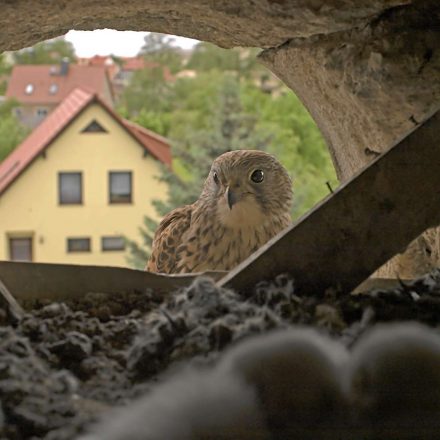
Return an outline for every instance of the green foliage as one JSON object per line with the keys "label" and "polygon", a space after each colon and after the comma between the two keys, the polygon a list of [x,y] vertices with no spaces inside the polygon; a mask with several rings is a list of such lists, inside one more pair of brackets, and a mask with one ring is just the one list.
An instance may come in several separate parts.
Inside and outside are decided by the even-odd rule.
{"label": "green foliage", "polygon": [[17,106],[17,101],[9,100],[0,105],[0,162],[4,160],[13,150],[27,135],[29,131],[21,125],[13,113],[13,109]]}
{"label": "green foliage", "polygon": [[55,64],[66,58],[70,61],[75,61],[75,54],[73,45],[62,37],[38,43],[34,46],[17,51],[13,53],[15,64]]}
{"label": "green foliage", "polygon": [[1,53],[0,54],[0,75],[9,74],[13,66],[7,63],[5,54]]}
{"label": "green foliage", "polygon": [[162,113],[162,114],[149,110],[143,108],[132,120],[138,124],[163,136],[167,136],[169,132],[170,128],[171,121],[170,117],[170,113]]}
{"label": "green foliage", "polygon": [[[182,61],[181,50],[174,45],[174,38],[158,33],[150,33],[145,36],[145,43],[140,52],[144,57],[147,62],[152,62],[157,64],[135,72],[132,77],[129,84],[124,91],[121,101],[121,106],[133,117],[141,117],[140,114],[148,112],[151,119],[154,113],[162,116],[164,112],[170,111],[173,107],[174,93],[175,93],[173,85],[166,73],[166,69],[173,73],[180,70],[182,66]],[[162,129],[166,130],[165,125]]]}
{"label": "green foliage", "polygon": [[332,162],[324,141],[312,118],[295,95],[287,88],[283,87],[280,94],[274,97],[263,93],[253,84],[248,84],[242,90],[242,100],[244,108],[249,112],[255,115],[259,115],[257,129],[271,135],[272,139],[268,147],[268,151],[274,154],[290,172],[292,177],[295,196],[294,201],[293,214],[295,218],[308,211],[311,207],[328,194],[327,181],[335,183],[337,179]]}
{"label": "green foliage", "polygon": [[6,62],[6,57],[4,54],[0,53],[0,96],[6,95],[5,94],[7,87],[7,79],[10,72],[12,68],[12,66]]}
{"label": "green foliage", "polygon": [[140,55],[143,55],[147,61],[154,61],[168,68],[173,73],[178,72],[182,67],[182,62],[181,49],[175,46],[175,39],[167,35],[159,33],[149,32],[144,38],[145,45],[140,49]]}
{"label": "green foliage", "polygon": [[240,71],[240,58],[238,50],[228,50],[219,48],[210,43],[200,42],[194,49],[187,66],[188,69],[194,69],[200,71],[209,71],[215,69],[221,71]]}
{"label": "green foliage", "polygon": [[234,72],[241,77],[248,77],[252,74],[256,74],[260,70],[264,69],[257,64],[256,57],[258,49],[241,48],[227,49],[222,49],[210,43],[202,42],[196,45],[186,67],[188,69],[193,69],[199,72],[208,72],[213,70],[217,70],[221,72]]}
{"label": "green foliage", "polygon": [[130,115],[136,115],[145,110],[156,113],[163,113],[171,108],[173,95],[173,88],[171,83],[165,80],[164,75],[163,68],[160,66],[151,68],[143,70],[136,71],[133,75],[129,84],[124,91],[121,101],[122,106],[124,106]]}
{"label": "green foliage", "polygon": [[[197,199],[212,162],[216,157],[226,151],[236,149],[260,149],[273,153],[287,169],[292,176],[295,199],[292,215],[295,219],[328,194],[327,181],[337,182],[331,161],[323,140],[311,117],[294,94],[260,66],[255,66],[255,52],[239,49],[226,51],[206,43],[201,43],[196,48],[186,67],[197,70],[196,78],[180,78],[164,87],[164,78],[153,80],[145,71],[134,80],[137,85],[137,98],[129,94],[125,96],[125,115],[138,123],[171,139],[173,156],[173,172],[164,168],[161,179],[169,185],[169,198],[165,201],[155,201],[154,205],[159,218],[178,206],[192,203]],[[157,219],[146,218],[144,224],[139,230],[143,241],[139,244],[129,240],[130,263],[136,267],[144,267],[153,235],[157,225]],[[147,88],[142,90],[139,84]]]}
{"label": "green foliage", "polygon": [[131,267],[135,268],[140,270],[144,268],[149,257],[149,253],[148,251],[151,247],[152,241],[152,237],[156,228],[157,228],[158,223],[152,219],[145,216],[143,220],[144,224],[142,225],[144,226],[139,228],[139,233],[141,237],[141,242],[140,244],[134,241],[126,239],[125,240],[128,253],[127,261]]}

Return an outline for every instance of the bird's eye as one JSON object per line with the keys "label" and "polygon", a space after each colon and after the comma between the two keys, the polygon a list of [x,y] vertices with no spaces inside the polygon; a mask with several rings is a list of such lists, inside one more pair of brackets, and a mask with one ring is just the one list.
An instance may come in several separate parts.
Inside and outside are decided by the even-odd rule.
{"label": "bird's eye", "polygon": [[218,186],[219,182],[219,178],[216,172],[213,173],[213,179],[214,181]]}
{"label": "bird's eye", "polygon": [[255,183],[261,183],[264,179],[264,172],[261,170],[258,169],[253,171],[250,178]]}

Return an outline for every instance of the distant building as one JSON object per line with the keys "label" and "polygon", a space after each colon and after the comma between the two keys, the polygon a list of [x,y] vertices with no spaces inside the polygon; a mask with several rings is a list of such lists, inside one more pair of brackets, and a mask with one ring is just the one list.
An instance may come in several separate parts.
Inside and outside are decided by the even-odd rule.
{"label": "distant building", "polygon": [[77,64],[82,66],[105,67],[107,71],[110,80],[111,82],[115,75],[119,70],[119,66],[115,62],[113,56],[106,56],[96,55],[89,58],[77,58]]}
{"label": "distant building", "polygon": [[109,105],[113,106],[114,100],[112,88],[106,67],[101,66],[81,66],[64,61],[58,65],[15,65],[12,70],[5,96],[16,100],[21,104],[13,110],[22,124],[30,128],[34,128],[77,87],[85,88],[96,94]]}
{"label": "distant building", "polygon": [[167,66],[162,66],[158,63],[154,61],[147,61],[143,56],[129,57],[117,57],[96,55],[89,58],[78,58],[78,64],[84,66],[95,66],[106,67],[110,81],[112,85],[112,89],[116,100],[120,97],[124,90],[129,84],[134,73],[141,70],[145,70],[157,68],[162,68],[165,81],[174,81],[174,77]]}
{"label": "distant building", "polygon": [[134,239],[138,238],[138,228],[142,225],[144,215],[156,216],[152,204],[153,199],[165,199],[167,195],[167,185],[157,179],[161,172],[161,165],[171,166],[170,147],[166,139],[118,116],[99,95],[82,89],[75,89],[65,99],[0,165],[0,260],[70,263],[126,266],[124,236]]}
{"label": "distant building", "polygon": [[158,63],[153,61],[148,61],[139,56],[140,57],[124,57],[120,59],[121,62],[119,70],[113,78],[112,82],[114,91],[117,97],[121,96],[122,92],[129,84],[135,72],[143,70],[162,68],[163,76],[166,81],[174,81],[174,77],[167,66],[162,66]]}

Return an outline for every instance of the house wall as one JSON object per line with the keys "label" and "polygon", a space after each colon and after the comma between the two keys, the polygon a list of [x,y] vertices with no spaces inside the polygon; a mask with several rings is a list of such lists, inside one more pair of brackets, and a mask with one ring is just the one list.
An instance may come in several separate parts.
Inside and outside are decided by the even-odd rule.
{"label": "house wall", "polygon": [[107,78],[104,84],[103,91],[103,93],[99,95],[110,107],[114,107],[115,100],[111,88],[111,83],[109,79]]}
{"label": "house wall", "polygon": [[[47,115],[55,109],[56,104],[51,105],[45,104],[40,105],[34,104],[24,105],[24,104],[14,109],[16,116],[20,122],[28,128],[33,129],[43,121]],[[38,109],[44,110],[48,111],[46,115],[42,115],[38,113]]]}
{"label": "house wall", "polygon": [[[144,215],[155,216],[155,211],[151,204],[153,199],[166,197],[167,189],[165,184],[154,179],[160,174],[159,162],[149,155],[144,157],[144,149],[99,105],[93,104],[80,114],[52,144],[46,151],[45,157],[41,156],[0,196],[0,259],[9,259],[8,235],[19,236],[33,234],[33,259],[37,262],[59,262],[63,263],[124,266],[126,262],[126,253],[122,251],[101,252],[101,236],[125,235],[130,238],[139,238],[138,228],[142,223]],[[83,205],[58,205],[58,172],[83,171]],[[129,171],[133,172],[133,204],[110,205],[108,200],[108,171]],[[91,252],[83,253],[67,253],[67,237],[91,237]],[[80,133],[95,118],[109,133]]]}

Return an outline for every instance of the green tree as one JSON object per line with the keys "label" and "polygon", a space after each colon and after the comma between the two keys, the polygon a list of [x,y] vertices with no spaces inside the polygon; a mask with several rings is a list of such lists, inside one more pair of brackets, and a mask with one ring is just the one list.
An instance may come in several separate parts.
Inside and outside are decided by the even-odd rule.
{"label": "green tree", "polygon": [[200,71],[208,71],[216,69],[222,71],[240,71],[240,53],[236,50],[226,49],[222,49],[210,43],[204,42],[199,42],[194,48],[191,56],[188,62],[187,67],[188,69],[192,69]]}
{"label": "green tree", "polygon": [[162,113],[158,113],[153,111],[142,108],[140,112],[134,117],[132,119],[134,122],[156,133],[166,137],[170,131],[171,117],[171,113],[166,112]]}
{"label": "green tree", "polygon": [[257,75],[256,73],[265,69],[257,63],[256,55],[259,49],[245,48],[222,49],[210,43],[204,42],[199,42],[194,48],[186,68],[195,70],[199,72],[206,72],[214,70],[234,72],[241,77],[247,77],[252,74]]}
{"label": "green tree", "polygon": [[0,105],[0,162],[4,160],[13,150],[18,145],[19,145],[29,132],[30,131],[21,125],[13,113],[13,109],[19,104],[15,101],[9,100]]}
{"label": "green tree", "polygon": [[[174,73],[180,70],[182,66],[182,57],[181,50],[175,46],[175,42],[174,38],[163,34],[150,32],[144,38],[145,43],[139,54],[143,56],[146,61],[150,63],[146,68],[135,72],[132,77],[121,98],[120,104],[121,106],[120,111],[127,113],[131,117],[137,118],[143,110],[156,114],[165,112],[171,110],[174,102],[174,86],[167,74],[167,68],[170,72]],[[151,65],[152,62],[157,65]]]}
{"label": "green tree", "polygon": [[261,130],[271,135],[272,139],[268,148],[279,159],[292,175],[294,192],[293,218],[298,217],[307,211],[320,200],[327,195],[329,191],[326,182],[337,185],[337,179],[331,159],[322,136],[310,115],[296,96],[292,91],[283,86],[280,93],[276,96],[263,93],[254,83],[247,83],[242,90],[242,99],[243,105],[247,112],[259,116],[256,129]]}
{"label": "green tree", "polygon": [[6,91],[7,85],[7,80],[12,67],[13,66],[6,62],[6,56],[2,53],[0,53],[0,96],[4,95]]}
{"label": "green tree", "polygon": [[173,96],[173,87],[172,83],[168,82],[164,76],[163,70],[160,66],[141,70],[134,73],[129,84],[125,89],[120,100],[120,105],[124,108],[126,113],[131,116],[137,116],[144,108],[151,112],[161,113],[170,109],[172,104]]}
{"label": "green tree", "polygon": [[181,49],[176,46],[175,39],[171,36],[159,33],[149,32],[144,38],[144,44],[139,53],[141,56],[142,54],[147,61],[154,61],[162,66],[168,68],[173,74],[182,69],[182,58]]}
{"label": "green tree", "polygon": [[72,62],[76,59],[73,45],[62,37],[38,43],[31,47],[14,52],[13,56],[16,64],[53,64],[58,63],[65,58]]}

